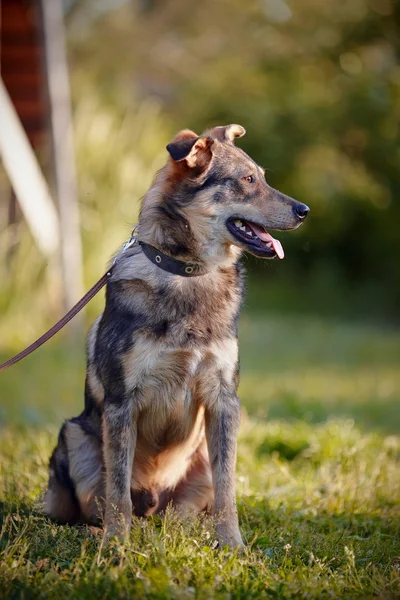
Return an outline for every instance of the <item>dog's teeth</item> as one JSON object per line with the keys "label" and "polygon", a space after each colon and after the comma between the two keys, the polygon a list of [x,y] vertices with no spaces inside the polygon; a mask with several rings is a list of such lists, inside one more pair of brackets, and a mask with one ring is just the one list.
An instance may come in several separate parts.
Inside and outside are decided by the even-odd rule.
{"label": "dog's teeth", "polygon": [[246,226],[242,225],[239,227],[239,228],[244,231],[246,231]]}
{"label": "dog's teeth", "polygon": [[266,246],[271,249],[272,248],[272,244],[273,243],[269,242],[265,244],[267,245]]}
{"label": "dog's teeth", "polygon": [[235,226],[240,228],[242,225],[242,224],[241,220],[235,220],[234,223]]}

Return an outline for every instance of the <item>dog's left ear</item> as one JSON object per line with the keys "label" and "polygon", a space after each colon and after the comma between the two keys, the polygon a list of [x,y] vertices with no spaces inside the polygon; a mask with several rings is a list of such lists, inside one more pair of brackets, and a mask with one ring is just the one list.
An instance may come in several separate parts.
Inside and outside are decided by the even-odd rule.
{"label": "dog's left ear", "polygon": [[192,131],[188,130],[184,130],[179,132],[172,142],[168,144],[166,148],[174,162],[179,162],[183,161],[190,168],[200,171],[207,167],[212,158],[211,147],[215,141],[213,139],[207,136],[199,136]]}
{"label": "dog's left ear", "polygon": [[217,139],[222,142],[227,142],[234,143],[235,137],[241,137],[245,135],[246,131],[241,125],[235,124],[230,124],[232,125],[214,127],[216,128],[210,130],[210,133]]}

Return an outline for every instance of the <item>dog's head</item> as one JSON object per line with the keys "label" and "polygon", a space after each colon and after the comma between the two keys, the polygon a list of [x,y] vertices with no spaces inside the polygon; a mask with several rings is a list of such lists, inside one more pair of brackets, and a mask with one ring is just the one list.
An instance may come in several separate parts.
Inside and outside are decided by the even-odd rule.
{"label": "dog's head", "polygon": [[172,228],[176,235],[181,235],[180,246],[202,258],[207,257],[223,260],[223,255],[237,255],[232,246],[264,258],[284,257],[281,243],[270,235],[269,230],[287,230],[297,228],[305,219],[309,211],[308,207],[274,189],[266,182],[264,172],[244,151],[234,145],[235,138],[245,135],[244,127],[233,124],[208,130],[200,136],[189,130],[182,130],[167,147],[170,157],[169,163],[160,174],[155,186],[162,192],[159,207],[164,215],[169,214],[174,222]]}

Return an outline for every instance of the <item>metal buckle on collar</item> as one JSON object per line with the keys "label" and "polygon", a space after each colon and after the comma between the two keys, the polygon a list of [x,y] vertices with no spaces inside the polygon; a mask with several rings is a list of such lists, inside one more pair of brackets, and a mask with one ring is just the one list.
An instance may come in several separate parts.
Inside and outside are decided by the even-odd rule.
{"label": "metal buckle on collar", "polygon": [[122,253],[124,253],[124,252],[135,244],[137,240],[137,233],[138,225],[135,225],[133,229],[132,230],[131,235],[128,241],[123,245],[122,249]]}
{"label": "metal buckle on collar", "polygon": [[137,240],[137,235],[138,225],[136,224],[133,228],[129,240],[123,244],[121,252],[116,255],[112,263],[111,268],[107,273],[107,277],[111,275],[111,270],[122,255],[127,250],[136,244]]}

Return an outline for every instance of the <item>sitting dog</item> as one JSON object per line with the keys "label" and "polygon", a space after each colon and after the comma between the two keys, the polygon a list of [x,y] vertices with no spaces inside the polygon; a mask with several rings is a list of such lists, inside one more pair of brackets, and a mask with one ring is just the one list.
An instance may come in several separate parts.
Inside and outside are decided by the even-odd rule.
{"label": "sitting dog", "polygon": [[44,499],[44,512],[59,522],[104,522],[107,535],[126,536],[133,516],[144,516],[162,512],[170,502],[183,514],[208,510],[220,515],[216,528],[219,545],[242,546],[235,499],[235,471],[237,439],[240,417],[240,403],[236,392],[238,384],[238,320],[243,294],[243,271],[239,260],[244,250],[260,258],[283,258],[283,246],[266,231],[298,228],[310,209],[269,186],[260,167],[243,151],[234,145],[234,138],[244,136],[245,130],[239,124],[212,128],[199,136],[190,130],[182,130],[167,147],[170,156],[167,165],[161,169],[142,203],[135,243],[118,255],[107,285],[105,310],[92,327],[88,337],[85,406],[81,415],[65,422],[50,461],[49,483]]}

